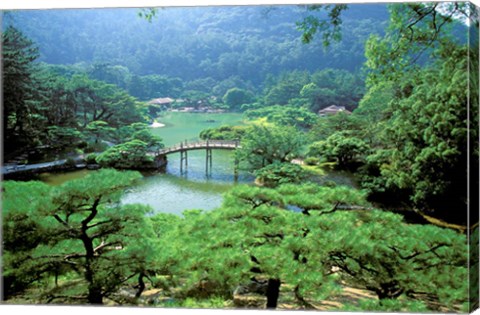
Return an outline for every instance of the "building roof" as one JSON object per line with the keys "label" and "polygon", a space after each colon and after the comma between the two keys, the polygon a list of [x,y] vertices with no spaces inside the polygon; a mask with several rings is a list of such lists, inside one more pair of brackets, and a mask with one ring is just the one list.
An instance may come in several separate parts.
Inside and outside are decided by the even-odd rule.
{"label": "building roof", "polygon": [[174,99],[168,97],[166,98],[160,98],[154,99],[148,102],[148,104],[155,104],[160,105],[169,104],[175,101],[174,100]]}
{"label": "building roof", "polygon": [[346,110],[345,106],[342,106],[333,105],[329,106],[320,110],[319,110],[318,114],[335,114],[339,112],[344,112],[350,114],[351,112],[347,110]]}

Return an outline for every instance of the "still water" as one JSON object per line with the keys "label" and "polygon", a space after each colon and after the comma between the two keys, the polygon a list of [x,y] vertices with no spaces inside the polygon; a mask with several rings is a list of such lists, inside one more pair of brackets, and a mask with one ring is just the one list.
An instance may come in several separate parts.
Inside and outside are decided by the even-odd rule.
{"label": "still water", "polygon": [[[206,174],[205,169],[206,154],[204,150],[188,151],[188,167],[184,173],[180,173],[180,159],[179,154],[168,155],[168,162],[166,173],[145,174],[143,180],[136,186],[131,188],[122,199],[122,203],[140,203],[150,205],[155,211],[178,214],[188,209],[196,209],[211,210],[221,205],[223,194],[236,184],[252,182],[253,176],[240,172],[237,181],[234,176],[233,151],[214,150],[212,154],[213,166],[210,174]],[[198,139],[198,135],[202,130],[223,125],[238,125],[242,123],[241,114],[233,113],[212,114],[167,112],[156,120],[166,126],[152,129],[152,133],[161,137],[167,147],[185,140],[192,141]],[[60,184],[65,181],[84,176],[90,171],[83,170],[64,174],[45,174],[41,177],[43,181],[52,184]]]}

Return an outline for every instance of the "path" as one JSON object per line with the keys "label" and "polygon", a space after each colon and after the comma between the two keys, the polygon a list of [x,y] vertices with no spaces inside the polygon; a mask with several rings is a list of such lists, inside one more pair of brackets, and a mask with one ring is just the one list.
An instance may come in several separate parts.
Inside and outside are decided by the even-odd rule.
{"label": "path", "polygon": [[[34,164],[15,164],[5,165],[1,167],[1,174],[3,175],[22,172],[26,171],[46,169],[56,166],[64,165],[67,161],[67,159],[60,159],[62,160],[57,160],[49,162],[40,163]],[[72,158],[77,161],[83,159],[84,157],[83,155],[79,155]]]}

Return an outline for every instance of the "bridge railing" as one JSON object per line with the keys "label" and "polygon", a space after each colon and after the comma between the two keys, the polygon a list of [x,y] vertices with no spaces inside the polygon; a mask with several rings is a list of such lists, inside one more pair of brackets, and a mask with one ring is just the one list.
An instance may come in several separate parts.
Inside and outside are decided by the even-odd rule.
{"label": "bridge railing", "polygon": [[238,140],[233,141],[223,140],[207,140],[203,141],[199,141],[191,142],[186,141],[167,147],[157,151],[158,155],[166,154],[173,151],[177,151],[185,149],[202,148],[216,148],[223,147],[234,148],[239,147],[240,143]]}

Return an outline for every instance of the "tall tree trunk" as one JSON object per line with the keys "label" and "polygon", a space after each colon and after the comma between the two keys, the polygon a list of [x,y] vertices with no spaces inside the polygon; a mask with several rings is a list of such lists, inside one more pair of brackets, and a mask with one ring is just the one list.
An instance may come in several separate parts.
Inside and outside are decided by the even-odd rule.
{"label": "tall tree trunk", "polygon": [[103,304],[103,295],[101,291],[101,288],[96,282],[94,275],[95,274],[94,267],[92,264],[94,260],[93,251],[93,245],[90,239],[89,241],[84,240],[84,244],[87,250],[86,250],[85,275],[85,279],[88,283],[88,294],[87,299],[89,304]]}
{"label": "tall tree trunk", "polygon": [[103,303],[103,295],[101,291],[101,288],[97,287],[94,283],[91,283],[89,286],[88,291],[88,295],[87,299],[89,304],[98,305],[102,305]]}
{"label": "tall tree trunk", "polygon": [[277,306],[278,301],[281,282],[279,279],[270,279],[268,280],[266,296],[267,298],[267,303],[266,308],[269,309],[275,309]]}
{"label": "tall tree trunk", "polygon": [[145,276],[144,272],[142,270],[139,275],[138,282],[138,290],[135,295],[136,298],[139,298],[144,290],[145,288],[145,284],[143,280],[143,279]]}
{"label": "tall tree trunk", "polygon": [[80,238],[84,246],[85,252],[85,279],[88,283],[88,295],[87,299],[89,304],[103,304],[103,296],[100,283],[99,285],[94,276],[96,267],[94,263],[96,259],[94,250],[93,239],[88,236],[87,232],[88,228],[88,224],[96,217],[97,213],[97,207],[99,204],[101,198],[97,198],[91,208],[91,213],[82,222],[81,233]]}

